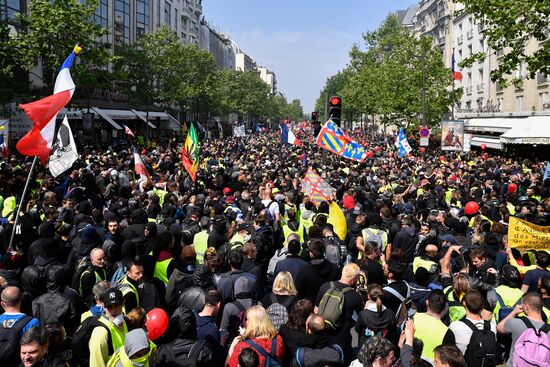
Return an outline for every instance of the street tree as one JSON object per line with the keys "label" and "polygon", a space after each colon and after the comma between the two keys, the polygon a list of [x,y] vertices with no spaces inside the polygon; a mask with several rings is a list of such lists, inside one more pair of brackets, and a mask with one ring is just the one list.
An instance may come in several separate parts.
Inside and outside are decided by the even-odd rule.
{"label": "street tree", "polygon": [[[497,65],[491,72],[491,80],[499,83],[503,86],[507,84],[507,76],[513,73],[522,62],[526,64],[530,78],[534,78],[538,72],[545,74],[550,74],[550,45],[549,38],[550,0],[496,0],[492,1],[480,0],[456,0],[456,2],[463,4],[465,8],[459,12],[471,14],[480,26],[487,43],[489,51],[474,54],[462,61],[461,65],[470,66],[477,61],[481,61],[490,56],[490,52],[502,52]],[[540,42],[540,47],[532,53],[525,53],[529,42]]]}

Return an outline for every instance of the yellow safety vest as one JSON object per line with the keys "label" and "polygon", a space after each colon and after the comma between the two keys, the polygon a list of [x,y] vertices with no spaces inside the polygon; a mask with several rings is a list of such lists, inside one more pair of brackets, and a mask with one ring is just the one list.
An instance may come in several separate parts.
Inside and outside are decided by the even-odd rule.
{"label": "yellow safety vest", "polygon": [[[130,293],[134,293],[136,298],[136,305],[138,308],[140,303],[139,300],[139,295],[138,291],[134,285],[130,282],[128,281],[127,276],[125,276],[119,280],[119,288],[121,291],[124,297],[126,297],[126,295]],[[124,312],[126,315],[126,311],[124,307]]]}
{"label": "yellow safety vest", "polygon": [[114,325],[104,314],[98,320],[105,325],[108,329],[111,337],[111,341],[112,345],[114,351],[124,346],[124,342],[125,336],[128,332],[126,322],[123,323],[123,330],[121,330]]}
{"label": "yellow safety vest", "polygon": [[[505,285],[501,285],[495,288],[495,292],[501,297],[503,302],[504,302],[504,306],[509,307],[514,307],[517,302],[523,297],[524,293],[520,289],[516,288],[512,288]],[[501,307],[500,303],[497,299],[497,302],[493,311],[493,319],[497,322],[501,320],[497,320],[499,311]]]}
{"label": "yellow safety vest", "polygon": [[466,315],[466,311],[464,307],[459,300],[455,300],[452,286],[448,286],[444,291],[445,296],[446,295],[449,305],[449,316],[452,321],[456,321],[462,319]]}
{"label": "yellow safety vest", "polygon": [[[96,280],[95,284],[107,279],[106,271],[103,269],[102,273],[104,274],[98,274],[98,272],[94,270],[94,273]],[[90,273],[90,269],[86,269],[81,275],[80,277],[79,284],[79,293],[82,297],[83,296],[82,291],[82,278],[85,273]]]}
{"label": "yellow safety vest", "polygon": [[437,263],[433,261],[424,259],[419,256],[418,256],[414,258],[413,263],[413,272],[416,273],[417,269],[421,267],[424,268],[430,272],[431,271],[434,264],[437,268]]}
{"label": "yellow safety vest", "polygon": [[159,198],[159,204],[162,208],[164,201],[165,196],[167,193],[167,191],[160,189],[154,189],[153,191]]}
{"label": "yellow safety vest", "polygon": [[416,313],[414,316],[415,325],[418,325],[415,330],[415,337],[423,341],[424,347],[422,353],[422,357],[433,363],[434,357],[434,348],[442,344],[443,339],[449,328],[441,321],[425,313]]}
{"label": "yellow safety vest", "polygon": [[170,264],[170,262],[174,260],[173,258],[171,258],[164,260],[160,261],[156,261],[155,266],[154,273],[154,277],[161,280],[165,285],[166,286],[168,285],[168,281],[169,281],[168,277],[167,270]]}
{"label": "yellow safety vest", "polygon": [[195,234],[193,243],[196,255],[196,260],[198,264],[202,264],[204,261],[204,255],[208,247],[208,239],[209,235],[206,230],[204,230],[200,232],[196,234]]}
{"label": "yellow safety vest", "polygon": [[306,231],[310,230],[309,229],[313,224],[313,217],[314,215],[309,216],[311,217],[305,218],[301,216],[300,218],[300,222],[303,226]]}
{"label": "yellow safety vest", "polygon": [[[132,361],[127,354],[123,346],[115,351],[115,352],[106,365],[106,367],[116,367],[119,362],[121,363],[123,367],[133,367],[135,366]],[[145,356],[138,360],[145,359],[144,363],[140,363],[139,366],[146,367],[150,366],[149,362],[152,358],[154,361],[157,348],[153,341],[149,341],[149,353]],[[153,355],[153,357],[150,356]]]}
{"label": "yellow safety vest", "polygon": [[[474,225],[475,220],[475,216],[471,218],[469,223],[469,227],[473,227]],[[483,215],[481,215],[481,217],[483,220],[487,220],[492,226],[493,222],[494,221],[492,221],[487,217]]]}
{"label": "yellow safety vest", "polygon": [[283,231],[285,243],[290,235],[294,234],[298,235],[299,239],[299,240],[302,244],[304,241],[304,225],[300,222],[298,228],[296,231],[291,230],[288,225],[284,225],[283,227]]}

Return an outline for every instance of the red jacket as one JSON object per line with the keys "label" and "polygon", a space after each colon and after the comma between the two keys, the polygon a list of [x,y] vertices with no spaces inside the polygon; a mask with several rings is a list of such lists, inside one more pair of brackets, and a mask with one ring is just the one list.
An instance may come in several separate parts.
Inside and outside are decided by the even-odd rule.
{"label": "red jacket", "polygon": [[[238,367],[238,358],[242,349],[249,347],[256,350],[244,341],[240,341],[235,347],[233,352],[227,362],[226,366],[231,367]],[[278,361],[282,363],[284,357],[285,349],[283,341],[281,336],[277,334],[276,341],[276,356]],[[251,340],[261,346],[266,351],[270,353],[272,345],[272,340],[268,339],[261,339],[255,338]],[[265,359],[261,354],[256,351],[259,357],[260,363],[260,367],[263,367]]]}

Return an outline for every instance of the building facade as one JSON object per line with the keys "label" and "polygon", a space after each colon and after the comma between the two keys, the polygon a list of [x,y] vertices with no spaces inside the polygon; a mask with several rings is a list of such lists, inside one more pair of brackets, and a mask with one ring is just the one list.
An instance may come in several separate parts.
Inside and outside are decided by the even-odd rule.
{"label": "building facade", "polygon": [[239,48],[237,53],[236,51],[235,58],[235,70],[244,71],[251,71],[256,70],[257,66],[255,61],[248,55],[241,50]]}
{"label": "building facade", "polygon": [[274,95],[277,91],[277,83],[275,73],[271,71],[265,67],[258,67],[257,69],[260,77],[270,88],[270,93]]}

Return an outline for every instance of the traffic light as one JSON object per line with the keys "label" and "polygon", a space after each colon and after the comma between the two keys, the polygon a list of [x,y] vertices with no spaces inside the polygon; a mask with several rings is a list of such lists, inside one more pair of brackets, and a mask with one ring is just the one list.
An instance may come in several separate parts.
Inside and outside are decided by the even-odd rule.
{"label": "traffic light", "polygon": [[341,116],[341,97],[339,96],[333,96],[329,98],[328,105],[328,116],[339,126],[340,126]]}
{"label": "traffic light", "polygon": [[317,111],[313,111],[311,117],[311,121],[313,124],[317,123],[318,119],[318,113]]}

